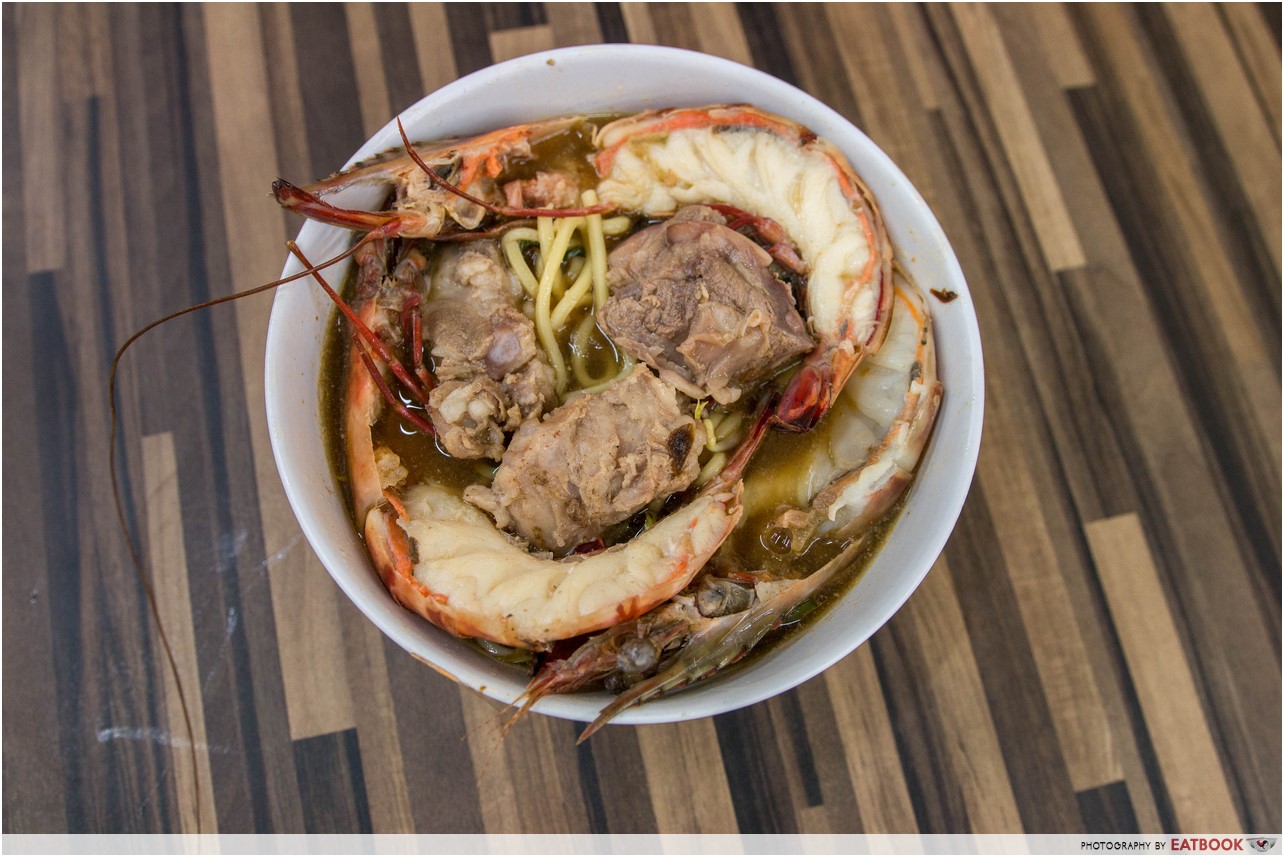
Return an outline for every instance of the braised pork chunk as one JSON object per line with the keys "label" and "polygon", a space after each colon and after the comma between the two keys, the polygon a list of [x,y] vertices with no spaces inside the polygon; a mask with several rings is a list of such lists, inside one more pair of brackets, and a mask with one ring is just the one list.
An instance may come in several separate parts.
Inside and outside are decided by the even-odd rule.
{"label": "braised pork chunk", "polygon": [[501,261],[496,241],[481,241],[446,248],[435,261],[429,298],[424,307],[425,337],[430,344],[438,385],[429,396],[434,427],[442,447],[454,457],[499,459],[504,451],[505,432],[515,432],[524,421],[538,417],[556,401],[552,370],[537,342],[533,323],[520,311],[522,290],[515,276]]}
{"label": "braised pork chunk", "polygon": [[625,520],[654,500],[689,486],[698,473],[698,453],[705,441],[702,425],[680,408],[678,392],[639,364],[630,375],[599,393],[578,396],[549,414],[543,421],[526,422],[512,439],[490,488],[478,485],[467,488],[464,498],[492,514],[499,526],[518,533],[540,549],[561,552],[597,538],[607,527]]}
{"label": "braised pork chunk", "polygon": [[656,369],[661,377],[692,397],[711,397],[724,405],[738,400],[745,390],[766,378],[790,359],[814,347],[787,287],[770,272],[771,256],[751,240],[726,227],[721,214],[706,206],[687,206],[668,221],[640,231],[615,249],[609,257],[608,282],[612,296],[598,312],[599,324],[619,347]]}

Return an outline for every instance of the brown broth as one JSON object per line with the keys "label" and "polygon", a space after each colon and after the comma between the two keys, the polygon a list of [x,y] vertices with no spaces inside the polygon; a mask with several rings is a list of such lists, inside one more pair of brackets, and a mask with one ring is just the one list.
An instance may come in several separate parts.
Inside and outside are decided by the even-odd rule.
{"label": "brown broth", "polygon": [[518,179],[532,178],[537,171],[556,172],[574,176],[582,188],[596,187],[597,175],[591,159],[595,150],[592,144],[592,137],[598,127],[614,117],[590,117],[566,130],[558,132],[532,144],[530,158],[508,166],[498,179],[500,183]]}
{"label": "brown broth", "polygon": [[815,449],[829,443],[832,433],[831,422],[825,420],[810,433],[769,431],[746,469],[744,501],[747,511],[744,519],[729,538],[725,549],[747,568],[765,569],[792,577],[805,577],[840,552],[845,542],[819,537],[795,554],[793,546],[782,542],[779,534],[772,532],[769,525],[782,505],[796,505],[798,492],[795,481],[779,475],[799,472]]}
{"label": "brown broth", "polygon": [[[342,494],[351,515],[351,489],[346,451],[343,418],[345,380],[347,373],[349,342],[347,331],[348,325],[335,307],[330,313],[322,348],[320,373],[318,381],[319,405],[323,442],[332,476]],[[340,293],[347,299],[350,295],[354,276],[350,275]],[[361,528],[358,524],[357,529],[360,535]]]}

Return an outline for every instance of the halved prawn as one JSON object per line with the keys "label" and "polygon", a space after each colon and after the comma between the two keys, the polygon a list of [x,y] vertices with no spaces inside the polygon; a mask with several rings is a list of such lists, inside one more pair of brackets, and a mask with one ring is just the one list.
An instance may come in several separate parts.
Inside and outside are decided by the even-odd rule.
{"label": "halved prawn", "polygon": [[[482,638],[519,648],[543,650],[555,642],[617,625],[648,611],[683,589],[719,548],[741,518],[742,474],[767,427],[767,408],[726,467],[689,502],[628,543],[590,555],[574,555],[561,559],[528,553],[523,542],[498,530],[487,516],[461,498],[438,486],[419,485],[397,490],[404,472],[386,463],[390,453],[372,446],[363,432],[360,449],[349,443],[355,494],[384,497],[358,516],[377,571],[396,601],[455,635]],[[365,400],[350,404],[350,412],[365,414],[379,410],[382,401],[361,386],[355,389]]]}
{"label": "halved prawn", "polygon": [[827,442],[814,445],[809,456],[787,482],[777,480],[758,483],[747,504],[756,508],[778,502],[791,506],[777,515],[774,525],[791,531],[791,542],[797,550],[815,535],[837,538],[854,534],[873,524],[889,510],[910,482],[935,420],[944,390],[936,372],[936,354],[930,316],[921,291],[897,270],[895,277],[895,302],[884,346],[860,365],[835,407],[835,421]]}
{"label": "halved prawn", "polygon": [[727,204],[780,227],[796,248],[808,271],[805,316],[819,343],[785,390],[777,409],[775,423],[788,430],[803,431],[816,427],[864,355],[877,351],[885,335],[891,301],[891,246],[876,203],[845,157],[833,146],[799,124],[748,106],[738,105],[648,111],[607,124],[595,136],[599,198],[620,208],[660,217],[689,204]]}

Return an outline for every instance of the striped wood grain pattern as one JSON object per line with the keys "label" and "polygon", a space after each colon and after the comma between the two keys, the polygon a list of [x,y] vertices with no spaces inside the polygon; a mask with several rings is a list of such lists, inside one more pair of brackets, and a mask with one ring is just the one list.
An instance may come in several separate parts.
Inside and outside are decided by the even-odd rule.
{"label": "striped wood grain pattern", "polygon": [[1169,792],[1178,824],[1185,829],[1209,829],[1235,817],[1235,809],[1223,779],[1203,776],[1202,772],[1219,767],[1212,736],[1201,711],[1188,664],[1183,657],[1180,640],[1136,515],[1128,514],[1088,523],[1086,533],[1115,622],[1120,631],[1124,652],[1161,768],[1172,785]]}
{"label": "striped wood grain pattern", "polygon": [[[153,569],[174,569],[174,573],[156,575],[154,588],[160,621],[165,629],[183,691],[163,663],[166,726],[158,733],[171,750],[175,787],[180,794],[199,793],[199,813],[197,799],[180,805],[182,833],[217,832],[213,795],[210,790],[210,765],[195,641],[191,618],[191,601],[182,532],[182,508],[177,481],[177,465],[172,434],[164,433],[142,438],[142,466],[144,491],[148,512],[149,561]],[[153,730],[139,728],[121,733],[121,738],[152,734]],[[184,737],[190,720],[191,739]]]}
{"label": "striped wood grain pattern", "polygon": [[574,724],[532,717],[498,739],[499,707],[429,670],[382,637],[329,581],[295,524],[275,473],[263,415],[262,355],[270,297],[187,316],[145,336],[120,366],[120,454],[128,524],[149,562],[197,728],[205,830],[228,832],[914,832],[1272,830],[1280,829],[1280,42],[1278,13],[1258,6],[661,4],[388,4],[369,5],[3,6],[4,183],[4,832],[191,830],[195,821],[188,740],[181,732],[167,666],[111,506],[105,381],[114,348],[135,328],[173,309],[275,278],[297,225],[265,196],[272,178],[310,179],[336,168],[369,134],[424,93],[505,57],[571,44],[626,40],[699,49],[757,66],[814,94],[859,125],[899,163],[936,211],[970,282],[987,353],[987,426],[972,494],[940,562],[905,607],[866,646],[800,688],[749,709],[685,724],[610,728],[578,748]]}

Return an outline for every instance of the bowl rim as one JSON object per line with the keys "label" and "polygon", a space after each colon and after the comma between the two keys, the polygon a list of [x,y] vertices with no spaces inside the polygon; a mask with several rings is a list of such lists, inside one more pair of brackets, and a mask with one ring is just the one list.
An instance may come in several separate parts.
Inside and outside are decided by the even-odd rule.
{"label": "bowl rim", "polygon": [[[969,419],[964,423],[963,457],[953,469],[958,495],[917,553],[931,558],[901,577],[903,581],[866,629],[820,655],[807,659],[804,667],[738,688],[736,693],[720,693],[736,676],[704,685],[705,693],[700,687],[623,711],[613,722],[633,725],[679,721],[717,715],[752,705],[787,691],[818,675],[864,644],[900,610],[933,568],[953,530],[974,480],[983,423],[984,399],[984,368],[978,321],[962,268],[932,209],[896,164],[860,128],[813,95],[758,69],[708,54],[664,46],[624,44],[594,44],[536,52],[479,69],[429,93],[392,118],[354,153],[343,168],[401,141],[395,124],[398,116],[410,127],[435,109],[434,102],[480,90],[514,74],[575,60],[608,57],[702,64],[711,71],[738,76],[752,95],[764,93],[797,100],[803,109],[839,126],[861,142],[860,162],[876,166],[905,187],[919,213],[924,239],[939,248],[947,287],[959,294],[957,303],[966,308],[964,349],[971,358]],[[493,677],[443,651],[426,652],[398,628],[394,614],[408,612],[388,596],[386,610],[368,604],[333,548],[330,535],[313,517],[311,497],[296,480],[288,464],[280,409],[296,398],[284,391],[285,380],[271,358],[282,337],[289,292],[279,290],[273,302],[265,349],[265,399],[269,435],[277,469],[290,504],[308,542],[332,578],[364,616],[411,655],[462,686],[504,703],[512,703],[517,694],[495,684]],[[535,712],[578,721],[590,721],[610,697],[597,694],[547,697],[532,707]],[[324,236],[347,231],[307,220],[295,239],[306,248]],[[288,253],[282,276],[298,273],[303,267]],[[459,128],[464,134],[489,130],[465,126]],[[671,99],[673,104],[699,103],[680,97]],[[434,663],[431,656],[448,663]],[[850,159],[849,149],[839,146]]]}

